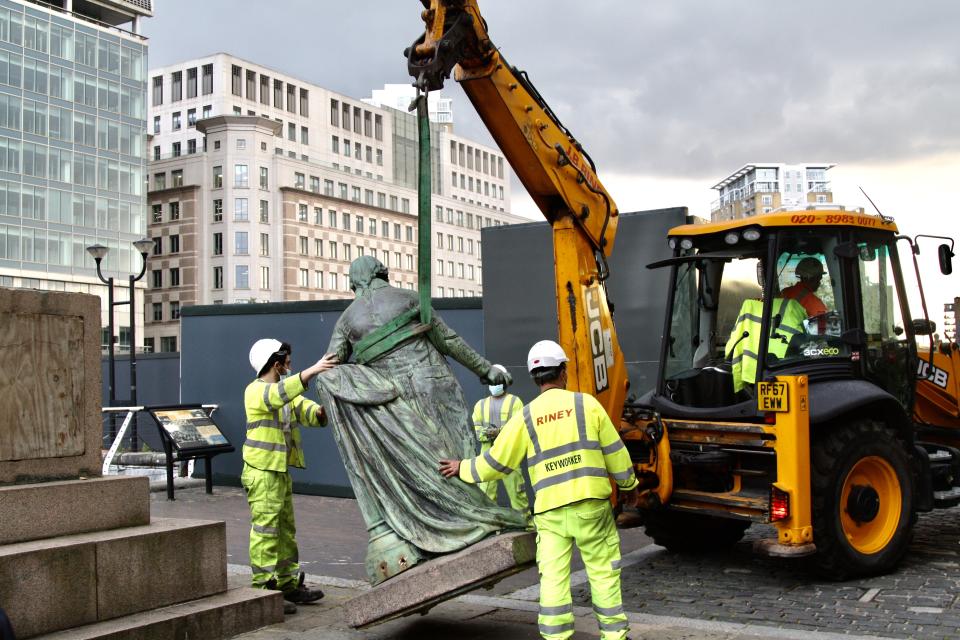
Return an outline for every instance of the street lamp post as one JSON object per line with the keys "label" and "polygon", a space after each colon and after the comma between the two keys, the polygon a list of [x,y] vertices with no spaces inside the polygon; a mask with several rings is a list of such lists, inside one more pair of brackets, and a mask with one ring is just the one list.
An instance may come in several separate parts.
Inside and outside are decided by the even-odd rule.
{"label": "street lamp post", "polygon": [[[129,300],[114,301],[113,287],[114,277],[104,278],[101,269],[101,264],[109,249],[99,244],[87,247],[87,251],[95,259],[98,278],[108,287],[108,317],[109,401],[112,407],[116,405],[114,331],[114,306],[129,305],[131,318],[130,333],[130,394],[129,406],[137,406],[136,355],[135,282],[141,279],[146,271],[147,256],[154,243],[148,237],[132,243],[142,258],[142,267],[138,275],[129,275]],[[139,448],[137,423],[134,419],[131,432],[131,450],[135,451]],[[115,425],[111,422],[111,437],[116,438]]]}

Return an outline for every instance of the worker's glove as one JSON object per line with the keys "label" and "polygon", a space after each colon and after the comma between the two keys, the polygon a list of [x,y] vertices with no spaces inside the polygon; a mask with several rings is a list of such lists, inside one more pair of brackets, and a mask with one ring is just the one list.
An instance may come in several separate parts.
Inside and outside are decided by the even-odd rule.
{"label": "worker's glove", "polygon": [[500,428],[493,427],[489,427],[485,429],[484,434],[489,440],[495,440],[499,434],[501,430]]}
{"label": "worker's glove", "polygon": [[512,377],[509,373],[493,367],[491,366],[485,374],[481,377],[481,381],[487,385],[494,386],[502,384],[506,387],[512,384]]}

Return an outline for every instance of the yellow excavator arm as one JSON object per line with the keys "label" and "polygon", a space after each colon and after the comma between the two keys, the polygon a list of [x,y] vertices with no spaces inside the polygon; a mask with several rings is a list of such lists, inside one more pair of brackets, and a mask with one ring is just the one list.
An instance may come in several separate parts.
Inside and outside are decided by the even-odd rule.
{"label": "yellow excavator arm", "polygon": [[408,69],[422,91],[439,90],[452,71],[517,175],[553,229],[559,340],[570,359],[568,370],[569,388],[595,395],[616,424],[620,420],[627,388],[627,375],[603,282],[608,274],[607,259],[613,248],[619,215],[615,203],[597,177],[594,164],[571,133],[562,125],[524,73],[511,66],[492,43],[475,0],[422,0],[425,31],[407,51]]}

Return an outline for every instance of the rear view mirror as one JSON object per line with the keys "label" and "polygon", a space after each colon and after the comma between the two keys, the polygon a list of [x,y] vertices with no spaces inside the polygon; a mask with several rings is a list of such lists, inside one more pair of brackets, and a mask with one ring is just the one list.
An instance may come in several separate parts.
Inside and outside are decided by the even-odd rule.
{"label": "rear view mirror", "polygon": [[938,249],[938,255],[941,272],[945,275],[950,275],[952,272],[952,259],[954,255],[953,251],[951,249],[950,245],[946,244],[941,244]]}
{"label": "rear view mirror", "polygon": [[932,335],[936,329],[936,323],[930,320],[922,318],[912,320],[912,327],[914,335]]}

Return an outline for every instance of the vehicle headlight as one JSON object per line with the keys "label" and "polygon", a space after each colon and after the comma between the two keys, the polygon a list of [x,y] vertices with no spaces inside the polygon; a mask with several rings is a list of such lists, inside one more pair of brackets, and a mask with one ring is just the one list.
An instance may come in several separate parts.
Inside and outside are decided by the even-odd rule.
{"label": "vehicle headlight", "polygon": [[759,239],[761,235],[760,230],[754,227],[752,227],[745,230],[742,235],[745,240],[753,242]]}
{"label": "vehicle headlight", "polygon": [[683,238],[680,242],[680,247],[685,250],[693,249],[693,243],[692,239],[688,238]]}
{"label": "vehicle headlight", "polygon": [[737,232],[728,232],[724,237],[724,241],[729,245],[734,245],[739,242],[740,236]]}

